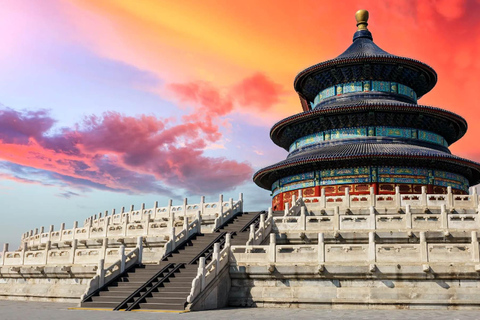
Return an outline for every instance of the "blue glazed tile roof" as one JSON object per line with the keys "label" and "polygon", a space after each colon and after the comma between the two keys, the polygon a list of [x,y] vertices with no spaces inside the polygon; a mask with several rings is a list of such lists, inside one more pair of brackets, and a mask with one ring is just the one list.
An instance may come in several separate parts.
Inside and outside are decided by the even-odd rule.
{"label": "blue glazed tile roof", "polygon": [[414,59],[393,55],[380,48],[373,42],[370,32],[367,31],[369,35],[358,36],[354,36],[354,40],[348,49],[340,55],[333,59],[319,63],[307,68],[299,73],[294,80],[294,88],[299,94],[303,105],[307,102],[313,102],[314,97],[322,90],[333,85],[351,81],[366,80],[376,80],[393,81],[401,83],[413,88],[417,94],[419,98],[432,89],[435,85],[437,81],[437,74],[430,66]]}
{"label": "blue glazed tile roof", "polygon": [[366,163],[367,164],[373,161],[383,161],[388,158],[389,163],[397,162],[400,167],[405,160],[414,162],[418,165],[428,167],[440,168],[447,165],[456,168],[458,172],[470,172],[469,177],[470,183],[473,184],[480,182],[480,164],[448,153],[437,150],[424,147],[406,144],[384,143],[373,142],[371,143],[358,143],[339,145],[324,147],[303,152],[275,164],[262,169],[255,173],[254,178],[255,183],[261,187],[266,189],[270,189],[273,182],[279,177],[289,175],[291,170],[300,169],[300,171],[308,171],[325,167],[344,167],[346,161],[352,164]]}

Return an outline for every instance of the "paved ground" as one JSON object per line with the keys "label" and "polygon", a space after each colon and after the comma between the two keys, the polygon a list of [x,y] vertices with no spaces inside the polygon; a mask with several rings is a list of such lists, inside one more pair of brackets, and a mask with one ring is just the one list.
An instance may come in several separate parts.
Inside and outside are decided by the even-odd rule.
{"label": "paved ground", "polygon": [[7,301],[0,300],[0,319],[5,320],[27,319],[32,320],[42,319],[55,320],[60,319],[67,320],[96,320],[146,319],[175,319],[179,320],[196,319],[207,319],[211,320],[220,319],[237,320],[267,319],[290,320],[313,319],[354,319],[358,320],[365,319],[372,320],[399,319],[406,320],[410,319],[435,320],[446,319],[450,320],[461,319],[480,319],[480,311],[421,310],[329,310],[307,309],[255,309],[251,308],[239,309],[225,309],[221,310],[185,313],[181,314],[173,313],[127,312],[97,311],[69,310],[68,308],[77,306],[73,304],[61,303],[27,302]]}

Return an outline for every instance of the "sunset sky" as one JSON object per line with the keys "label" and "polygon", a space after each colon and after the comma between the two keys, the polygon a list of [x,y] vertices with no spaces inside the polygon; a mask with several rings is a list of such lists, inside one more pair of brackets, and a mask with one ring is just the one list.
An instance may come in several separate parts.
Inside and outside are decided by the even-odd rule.
{"label": "sunset sky", "polygon": [[273,144],[269,138],[270,126],[285,117],[302,111],[298,97],[292,88],[295,75],[308,66],[338,56],[349,46],[356,29],[354,15],[359,8],[370,11],[369,28],[376,44],[389,53],[421,60],[434,68],[438,74],[437,87],[418,102],[456,112],[467,120],[469,128],[464,138],[450,147],[453,153],[480,162],[480,111],[477,103],[480,92],[480,0],[304,1],[224,1],[44,0],[40,1],[4,0],[0,12],[0,194],[0,243],[7,242],[18,245],[21,234],[29,229],[66,222],[69,229],[72,223],[102,211],[145,203],[150,208],[155,200],[164,206],[170,197],[178,204],[187,196],[190,202],[197,203],[201,194],[214,202],[220,193],[235,198],[243,191],[247,209],[263,209],[269,206],[269,192],[255,186],[251,177],[256,170],[285,158],[286,152]]}

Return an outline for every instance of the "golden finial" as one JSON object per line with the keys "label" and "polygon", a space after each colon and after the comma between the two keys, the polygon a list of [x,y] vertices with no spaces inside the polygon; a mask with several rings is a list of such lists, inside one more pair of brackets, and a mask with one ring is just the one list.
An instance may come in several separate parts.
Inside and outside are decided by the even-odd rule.
{"label": "golden finial", "polygon": [[367,30],[369,14],[367,10],[365,10],[361,9],[363,10],[358,10],[355,15],[355,16],[357,23],[357,27],[358,27],[357,31],[363,30]]}

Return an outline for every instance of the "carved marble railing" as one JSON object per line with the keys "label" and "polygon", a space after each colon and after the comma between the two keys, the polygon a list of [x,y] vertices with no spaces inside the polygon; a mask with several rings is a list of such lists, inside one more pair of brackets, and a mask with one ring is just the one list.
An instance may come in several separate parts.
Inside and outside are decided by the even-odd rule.
{"label": "carved marble railing", "polygon": [[[43,250],[27,250],[27,243],[21,250],[10,252],[8,250],[8,244],[5,244],[3,250],[0,254],[0,266],[25,266],[30,265],[35,266],[58,265],[97,265],[102,259],[106,265],[112,263],[118,260],[119,255],[123,257],[122,246],[108,247],[108,237],[101,240],[102,246],[91,248],[84,247],[78,248],[78,238],[65,243],[71,247],[56,248],[52,247],[49,241]],[[177,234],[175,226],[169,230],[172,232],[167,237],[168,241],[163,246],[159,248],[160,252],[156,253],[157,261],[166,253],[173,251],[180,244],[193,235],[201,233],[201,216],[197,212],[197,218],[189,224],[188,217],[185,217],[182,229]],[[140,250],[138,254],[141,256],[144,254],[143,237],[139,236],[137,239],[137,246]],[[151,257],[148,262],[154,262]]]}
{"label": "carved marble railing", "polygon": [[260,214],[260,218],[259,223],[257,230],[255,230],[255,224],[250,225],[250,229],[249,238],[247,241],[246,245],[258,245],[262,243],[272,230],[273,223],[272,208],[269,208],[267,218],[265,218],[265,214]]}
{"label": "carved marble railing", "polygon": [[[478,209],[479,201],[479,197],[476,191],[476,188],[472,187],[469,195],[457,195],[453,194],[450,187],[447,188],[447,194],[426,194],[426,187],[422,187],[422,193],[418,194],[401,194],[397,186],[393,195],[375,195],[371,187],[370,194],[362,195],[350,195],[348,188],[345,191],[345,195],[337,196],[326,196],[323,189],[320,197],[312,197],[302,198],[309,212],[318,212],[324,209],[338,207],[342,209],[348,209],[363,208],[373,206],[377,208],[397,209],[409,205],[413,207],[432,208],[437,208],[444,204],[447,209],[456,208],[461,208]],[[292,198],[292,203],[296,203],[296,199]]]}
{"label": "carved marble railing", "polygon": [[270,235],[270,245],[244,246],[231,246],[230,262],[236,265],[265,265],[270,266],[275,264],[290,265],[294,264],[317,265],[322,269],[324,264],[333,264],[337,265],[348,264],[360,264],[369,265],[370,271],[374,271],[376,263],[422,264],[423,270],[428,273],[430,263],[455,263],[472,264],[474,271],[480,272],[480,255],[477,231],[473,231],[469,233],[470,242],[457,242],[445,243],[432,238],[427,241],[426,232],[420,232],[418,241],[414,243],[396,242],[390,243],[376,243],[376,236],[374,232],[368,233],[368,243],[326,243],[323,232],[318,234],[318,243],[313,245],[304,244],[300,245],[276,245],[275,234]]}
{"label": "carved marble railing", "polygon": [[187,198],[182,206],[173,206],[171,199],[167,207],[158,208],[156,203],[152,209],[144,209],[145,205],[139,210],[134,210],[132,205],[130,212],[123,212],[109,216],[108,213],[96,215],[86,219],[83,227],[78,227],[78,222],[74,222],[72,229],[65,229],[65,223],[61,223],[60,230],[55,231],[52,225],[47,233],[44,227],[27,232],[21,238],[21,248],[25,242],[28,248],[43,248],[48,242],[55,243],[77,240],[91,240],[107,238],[134,238],[138,236],[167,238],[171,233],[171,227],[181,227],[185,218],[195,219],[199,212],[205,225],[204,232],[211,232],[231,217],[243,210],[243,196],[241,193],[238,201],[231,199],[225,203],[221,194],[218,202],[205,203],[203,196],[199,204],[188,205]]}
{"label": "carved marble railing", "polygon": [[214,250],[212,260],[208,265],[205,265],[205,257],[200,258],[197,276],[195,278],[192,282],[192,287],[189,295],[187,298],[187,303],[192,303],[205,289],[218,275],[225,267],[227,267],[229,262],[230,244],[231,235],[227,233],[224,248],[220,251],[220,243],[214,243]]}
{"label": "carved marble railing", "polygon": [[340,208],[336,207],[328,210],[324,210],[318,215],[306,216],[303,207],[299,216],[293,216],[273,217],[274,232],[303,231],[318,232],[330,230],[336,231],[341,230],[431,230],[441,231],[456,230],[476,230],[480,229],[480,216],[477,210],[469,213],[463,213],[463,209],[459,209],[460,213],[453,209],[447,210],[445,204],[440,204],[440,210],[437,209],[433,211],[423,209],[414,211],[408,203],[405,208],[394,213],[382,211],[378,211],[373,207],[358,209],[343,209],[340,213]]}

